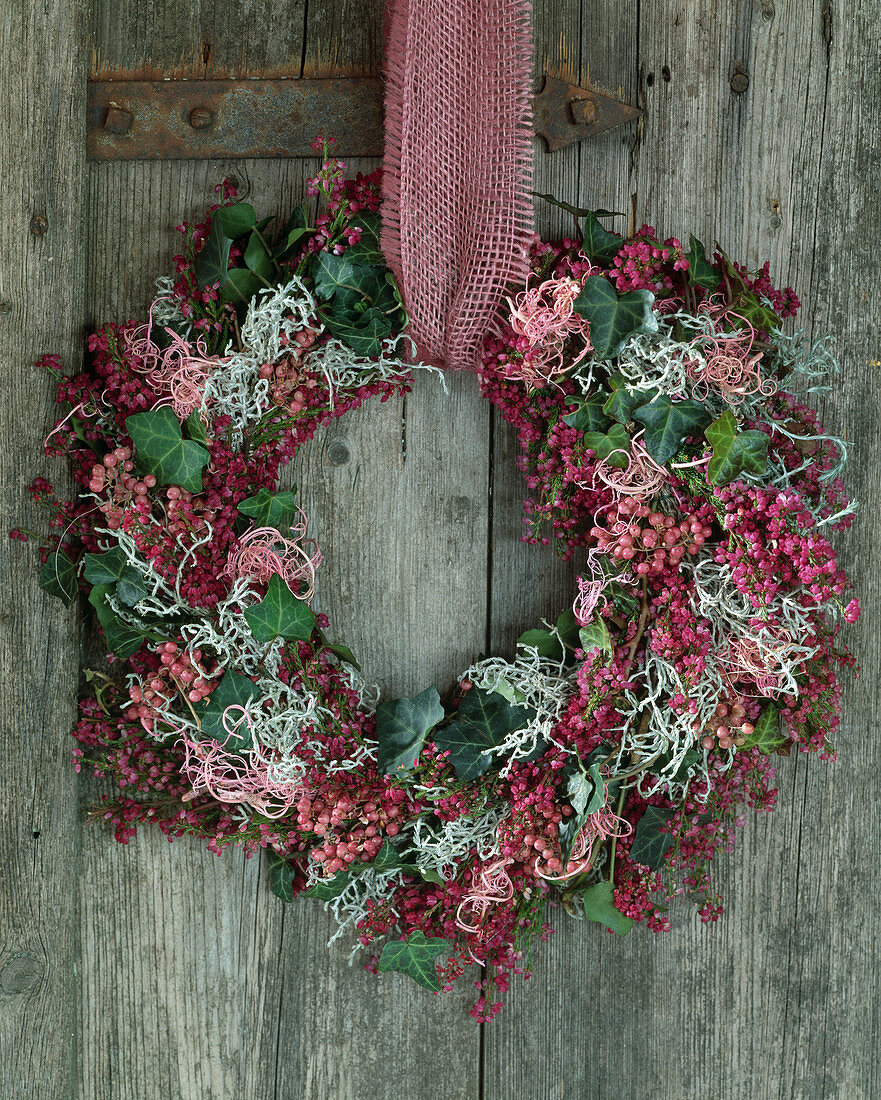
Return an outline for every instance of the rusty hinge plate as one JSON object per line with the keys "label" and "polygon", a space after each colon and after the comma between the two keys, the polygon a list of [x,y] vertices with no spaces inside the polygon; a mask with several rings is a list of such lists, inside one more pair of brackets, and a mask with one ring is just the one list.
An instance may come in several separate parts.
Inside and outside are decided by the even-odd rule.
{"label": "rusty hinge plate", "polygon": [[315,80],[272,79],[205,81],[114,81],[90,82],[88,90],[87,151],[89,158],[118,160],[305,157],[314,155],[311,145],[317,134],[336,136],[335,153],[346,156],[378,156],[383,150],[382,82],[377,77]]}
{"label": "rusty hinge plate", "polygon": [[638,119],[644,112],[606,94],[569,84],[559,79],[548,76],[540,93],[535,97],[533,106],[535,131],[545,139],[549,152],[567,145],[604,132]]}
{"label": "rusty hinge plate", "polygon": [[[93,160],[203,159],[304,157],[313,156],[312,142],[318,134],[336,136],[335,153],[342,156],[380,156],[383,151],[383,84],[377,77],[309,80],[285,79],[126,81],[94,81],[88,85],[87,154]],[[547,76],[543,90],[534,100],[536,132],[544,136],[549,149],[556,149],[637,118],[642,113],[610,97]]]}

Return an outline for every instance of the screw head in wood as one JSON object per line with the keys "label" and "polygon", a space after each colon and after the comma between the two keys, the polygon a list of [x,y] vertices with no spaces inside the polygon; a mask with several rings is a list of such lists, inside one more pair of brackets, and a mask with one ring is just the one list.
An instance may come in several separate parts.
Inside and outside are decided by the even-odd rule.
{"label": "screw head in wood", "polygon": [[200,105],[193,109],[189,116],[189,124],[194,129],[200,130],[209,128],[214,123],[214,113],[209,109]]}
{"label": "screw head in wood", "polygon": [[47,218],[43,215],[35,215],[30,222],[30,230],[34,236],[43,236],[48,230],[49,226]]}
{"label": "screw head in wood", "polygon": [[749,77],[745,72],[738,70],[733,73],[729,81],[732,91],[737,94],[742,94],[749,88]]}

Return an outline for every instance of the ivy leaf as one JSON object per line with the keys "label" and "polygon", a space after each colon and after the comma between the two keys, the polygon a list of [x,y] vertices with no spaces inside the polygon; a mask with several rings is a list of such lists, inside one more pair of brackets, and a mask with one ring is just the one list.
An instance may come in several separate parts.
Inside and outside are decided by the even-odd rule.
{"label": "ivy leaf", "polygon": [[661,395],[652,402],[642,406],[634,412],[634,418],[646,425],[645,445],[651,457],[660,465],[666,464],[677,452],[686,438],[700,434],[710,421],[710,415],[702,405],[691,399],[674,403],[668,395]]}
{"label": "ivy leaf", "polygon": [[713,449],[713,455],[708,468],[708,475],[712,484],[719,486],[728,484],[743,472],[761,476],[766,470],[769,438],[765,433],[757,430],[750,430],[738,433],[735,418],[729,409],[720,417],[706,428],[705,434]]}
{"label": "ivy leaf", "polygon": [[745,289],[737,298],[732,311],[741,317],[755,329],[764,333],[769,333],[781,327],[782,321],[778,314],[769,306],[763,303],[755,293]]}
{"label": "ivy leaf", "polygon": [[276,574],[270,578],[264,598],[258,603],[244,610],[244,615],[253,636],[258,642],[271,642],[280,636],[290,641],[309,641],[315,626],[315,617],[305,602],[295,597],[281,578]]}
{"label": "ivy leaf", "polygon": [[333,899],[341,895],[351,881],[351,875],[347,872],[340,871],[330,879],[318,882],[308,889],[303,891],[303,895],[325,901]]}
{"label": "ivy leaf", "polygon": [[787,740],[782,731],[780,713],[776,703],[769,702],[763,710],[756,723],[754,732],[748,735],[742,748],[747,749],[757,748],[766,755],[774,754]]}
{"label": "ivy leaf", "polygon": [[625,936],[630,930],[633,920],[619,911],[614,904],[614,888],[611,880],[605,880],[585,890],[582,896],[585,915],[589,920],[602,924],[618,935]]}
{"label": "ivy leaf", "polygon": [[575,814],[583,823],[585,818],[602,808],[605,803],[606,795],[606,785],[600,773],[599,764],[592,764],[587,772],[583,771],[580,767],[575,770],[568,780],[566,793]]}
{"label": "ivy leaf", "polygon": [[599,222],[594,211],[586,211],[584,215],[582,250],[589,258],[608,266],[620,250],[624,242],[621,236],[615,233],[607,231]]}
{"label": "ivy leaf", "polygon": [[283,534],[288,533],[299,510],[296,504],[295,491],[286,491],[274,493],[262,487],[256,495],[242,500],[237,507],[238,512],[251,519],[255,527],[271,527]]}
{"label": "ivy leaf", "polygon": [[579,638],[581,647],[585,654],[594,649],[599,649],[601,653],[610,656],[614,656],[614,650],[605,621],[601,615],[596,614],[590,623],[579,631]]}
{"label": "ivy leaf", "polygon": [[198,285],[203,288],[218,285],[222,287],[226,284],[229,262],[229,254],[233,239],[223,231],[221,219],[218,217],[219,211],[215,211],[212,217],[208,236],[202,248],[195,259],[195,275]]}
{"label": "ivy leaf", "polygon": [[607,460],[609,465],[624,469],[630,464],[630,437],[622,424],[614,423],[607,433],[593,432],[585,432],[582,441],[585,447],[591,449],[598,460]]}
{"label": "ivy leaf", "polygon": [[590,340],[598,359],[608,359],[618,354],[628,339],[635,334],[656,332],[659,326],[652,310],[654,296],[647,289],[633,290],[619,296],[609,280],[598,274],[587,279],[574,305],[575,310],[590,323]]}
{"label": "ivy leaf", "polygon": [[692,286],[699,286],[711,291],[716,290],[721,282],[721,273],[707,260],[704,245],[695,236],[690,235],[690,250],[686,254],[686,258],[689,262],[687,277],[688,284]]}
{"label": "ivy leaf", "polygon": [[339,660],[347,663],[353,666],[356,670],[361,671],[360,666],[351,649],[344,645],[327,645],[327,649],[336,656]]}
{"label": "ivy leaf", "polygon": [[110,651],[123,658],[129,657],[140,649],[146,639],[143,632],[123,622],[109,604],[107,597],[112,590],[112,586],[104,585],[95,585],[89,595],[89,601],[95,609],[98,620],[103,630],[106,643]]}
{"label": "ivy leaf", "polygon": [[634,838],[629,853],[629,858],[635,862],[647,866],[652,870],[658,870],[673,842],[673,837],[669,834],[661,832],[661,828],[674,816],[675,811],[653,806],[648,806],[636,827]]}
{"label": "ivy leaf", "polygon": [[202,471],[209,459],[208,450],[192,440],[183,440],[180,424],[171,408],[165,407],[127,416],[125,427],[133,442],[138,468],[154,475],[162,484],[178,486],[192,493],[199,493],[203,490]]}
{"label": "ivy leaf", "polygon": [[223,716],[229,706],[245,707],[260,698],[261,691],[251,678],[229,669],[207,699],[195,704],[193,709],[200,722],[200,731],[202,736],[222,744],[231,751],[240,751],[252,747],[253,739],[249,726],[245,721],[238,725],[238,715],[233,715],[231,725],[237,725],[236,734],[229,734],[223,725]]}
{"label": "ivy leaf", "polygon": [[233,268],[228,271],[227,278],[222,289],[222,294],[225,301],[239,305],[248,305],[266,284],[266,280],[260,278],[246,268]]}
{"label": "ivy leaf", "polygon": [[367,291],[376,289],[377,279],[377,272],[371,267],[353,263],[345,254],[341,256],[326,252],[319,252],[316,258],[312,272],[314,280],[316,297],[322,300],[328,300],[341,290],[352,290],[361,299],[373,297]]}
{"label": "ivy leaf", "polygon": [[377,762],[382,774],[402,773],[410,771],[415,765],[427,735],[446,716],[437,689],[432,686],[413,698],[405,698],[381,703],[376,712],[376,730],[378,743]]}
{"label": "ivy leaf", "polygon": [[133,565],[126,564],[120,574],[116,590],[119,600],[128,607],[133,607],[150,593],[150,589],[146,586],[143,573]]}
{"label": "ivy leaf", "polygon": [[244,260],[247,268],[260,278],[271,283],[275,278],[275,268],[260,233],[255,230],[251,235],[244,253]]}
{"label": "ivy leaf", "polygon": [[380,234],[381,224],[379,215],[375,213],[363,213],[356,216],[349,224],[349,228],[361,228],[361,239],[357,244],[349,246],[345,252],[346,258],[351,262],[369,266],[385,266],[385,258],[380,248]]}
{"label": "ivy leaf", "polygon": [[621,582],[616,580],[610,582],[606,590],[617,612],[628,619],[632,619],[638,616],[640,608],[639,602]]}
{"label": "ivy leaf", "polygon": [[552,205],[564,210],[579,219],[583,218],[592,213],[597,217],[611,217],[624,216],[623,212],[608,211],[604,209],[597,209],[592,211],[587,208],[578,208],[562,200],[558,199],[553,195],[548,193],[531,192],[534,196],[542,199]]}
{"label": "ivy leaf", "polygon": [[327,331],[359,355],[369,358],[375,358],[380,354],[383,341],[393,333],[393,326],[389,318],[378,310],[372,308],[359,316],[357,323],[333,314],[322,313],[321,317]]}
{"label": "ivy leaf", "polygon": [[407,939],[385,943],[378,965],[379,972],[397,971],[405,974],[418,984],[433,991],[440,991],[442,987],[438,977],[436,960],[450,951],[449,942],[441,938],[427,938],[421,930],[415,930]]}
{"label": "ivy leaf", "polygon": [[611,422],[611,417],[604,412],[604,406],[609,396],[606,391],[600,390],[579,403],[574,411],[561,418],[566,425],[583,432],[605,432]]}
{"label": "ivy leaf", "polygon": [[434,734],[433,739],[439,749],[450,752],[450,758],[459,780],[471,780],[484,773],[493,765],[493,758],[488,754],[484,755],[484,750],[495,748],[503,742],[509,733],[522,729],[534,715],[532,709],[513,705],[501,695],[473,687],[462,700],[455,720]]}
{"label": "ivy leaf", "polygon": [[230,240],[234,241],[256,227],[256,216],[253,207],[247,203],[242,202],[218,208],[212,216],[212,228],[216,224]]}
{"label": "ivy leaf", "polygon": [[50,553],[41,571],[39,579],[39,586],[49,594],[62,600],[65,606],[70,606],[76,595],[78,586],[77,581],[77,566],[71,557],[64,552],[56,550]]}
{"label": "ivy leaf", "polygon": [[558,617],[555,624],[557,630],[565,646],[572,650],[577,649],[579,642],[579,624],[571,606],[565,609]]}
{"label": "ivy leaf", "polygon": [[269,875],[269,885],[272,892],[284,902],[292,902],[294,897],[293,890],[293,881],[297,873],[297,869],[295,864],[281,856],[270,848],[265,849]]}
{"label": "ivy leaf", "polygon": [[611,381],[614,388],[603,407],[603,413],[622,424],[626,424],[632,419],[635,409],[651,401],[656,395],[656,391],[640,391],[629,388],[623,381],[620,375],[612,377]]}
{"label": "ivy leaf", "polygon": [[553,634],[546,630],[537,628],[525,631],[517,640],[516,644],[535,648],[539,656],[561,661],[563,652],[559,639]]}
{"label": "ivy leaf", "polygon": [[126,556],[120,547],[116,546],[105,552],[97,554],[87,553],[83,556],[83,577],[89,583],[95,585],[112,585],[117,582],[127,563]]}
{"label": "ivy leaf", "polygon": [[188,438],[200,444],[205,445],[207,441],[207,435],[198,410],[194,410],[183,423]]}

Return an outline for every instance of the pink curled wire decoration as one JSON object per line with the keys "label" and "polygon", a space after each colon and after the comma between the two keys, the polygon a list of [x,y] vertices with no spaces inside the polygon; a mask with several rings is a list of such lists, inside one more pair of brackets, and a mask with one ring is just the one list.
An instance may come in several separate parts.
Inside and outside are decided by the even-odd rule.
{"label": "pink curled wire decoration", "polygon": [[599,551],[595,548],[591,548],[587,555],[587,568],[590,576],[579,575],[577,580],[578,592],[571,608],[580,627],[587,626],[592,617],[604,589],[608,581],[602,568],[598,563]]}
{"label": "pink curled wire decoration", "polygon": [[695,397],[705,401],[711,390],[720,395],[731,405],[738,405],[751,395],[771,396],[778,390],[774,380],[762,378],[758,368],[763,356],[763,350],[753,351],[756,330],[745,318],[722,307],[710,305],[702,309],[716,324],[734,320],[742,323],[748,331],[729,334],[718,332],[712,336],[697,336],[690,345],[702,352],[703,362],[698,359],[689,360],[686,365],[686,377],[693,383]]}
{"label": "pink curled wire decoration", "polygon": [[618,495],[651,497],[669,480],[666,470],[654,461],[638,438],[634,438],[630,444],[629,458],[627,467],[622,469],[609,465],[608,458],[603,460],[595,467],[594,476]]}
{"label": "pink curled wire decoration", "polygon": [[471,889],[457,908],[456,924],[459,929],[467,933],[478,933],[489,910],[491,905],[510,900],[513,896],[514,887],[506,868],[514,861],[508,857],[503,857],[472,871]]}
{"label": "pink curled wire decoration", "polygon": [[167,348],[161,350],[152,339],[153,314],[158,298],[151,306],[148,323],[128,331],[124,336],[127,352],[132,356],[141,359],[144,365],[141,369],[148,375],[151,384],[162,397],[156,407],[170,406],[179,420],[183,421],[203,404],[206,384],[213,371],[226,360],[208,357],[205,341],[198,338],[193,346],[169,328],[165,330],[171,342]]}
{"label": "pink curled wire decoration", "polygon": [[720,659],[724,677],[731,686],[747,681],[754,684],[760,697],[778,697],[788,690],[783,670],[789,657],[799,648],[788,631],[784,627],[768,625],[762,631],[761,645],[758,638],[744,637],[729,642],[726,653]]}
{"label": "pink curled wire decoration", "polygon": [[[510,309],[510,323],[514,332],[529,341],[528,357],[516,369],[517,376],[528,383],[545,383],[575,365],[591,350],[588,322],[575,311],[574,303],[581,290],[580,282],[568,277],[547,280],[534,288],[528,288],[508,301]],[[577,335],[583,338],[584,346],[570,363],[565,362],[565,348],[570,338]],[[508,374],[514,369],[511,364]]]}
{"label": "pink curled wire decoration", "polygon": [[556,875],[549,874],[536,862],[535,875],[553,884],[565,882],[590,869],[595,854],[594,845],[595,841],[629,836],[632,831],[632,824],[624,818],[617,815],[605,805],[589,816],[578,832],[572,846],[564,873]]}
{"label": "pink curled wire decoration", "polygon": [[[231,552],[224,573],[235,578],[250,578],[261,584],[267,583],[273,575],[278,575],[297,598],[308,601],[315,591],[315,574],[322,561],[322,556],[315,540],[303,540],[307,521],[304,513],[300,510],[301,521],[291,526],[291,537],[287,538],[271,527],[255,528],[245,533],[238,541],[237,548]],[[312,548],[308,551],[304,543]]]}
{"label": "pink curled wire decoration", "polygon": [[[229,752],[217,740],[195,741],[183,734],[180,739],[185,751],[185,759],[181,769],[193,788],[183,799],[189,801],[204,793],[223,803],[245,803],[265,816],[273,819],[285,816],[303,795],[305,788],[302,783],[271,778],[271,771],[274,761],[270,752],[256,741],[246,756]],[[253,718],[245,707],[233,704],[223,712],[222,723],[227,735],[234,736],[243,723],[253,732]],[[233,717],[237,711],[240,715],[237,720]]]}

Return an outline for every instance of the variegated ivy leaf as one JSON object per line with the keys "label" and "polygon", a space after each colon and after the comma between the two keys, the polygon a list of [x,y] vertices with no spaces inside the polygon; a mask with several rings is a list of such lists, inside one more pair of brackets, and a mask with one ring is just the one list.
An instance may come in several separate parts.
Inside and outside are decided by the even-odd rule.
{"label": "variegated ivy leaf", "polygon": [[427,938],[421,930],[415,930],[407,939],[385,943],[378,965],[379,972],[397,971],[405,974],[418,984],[433,991],[441,991],[441,985],[437,971],[437,959],[450,951],[450,944],[443,938]]}
{"label": "variegated ivy leaf", "polygon": [[708,466],[708,475],[712,485],[725,486],[743,473],[761,476],[766,470],[769,438],[766,433],[756,430],[738,432],[735,417],[729,409],[720,417],[706,428],[705,434],[713,449],[713,455]]}
{"label": "variegated ivy leaf", "polygon": [[758,719],[753,732],[746,737],[743,749],[757,748],[766,755],[771,755],[788,741],[782,730],[780,712],[776,704],[772,702],[768,702]]}

